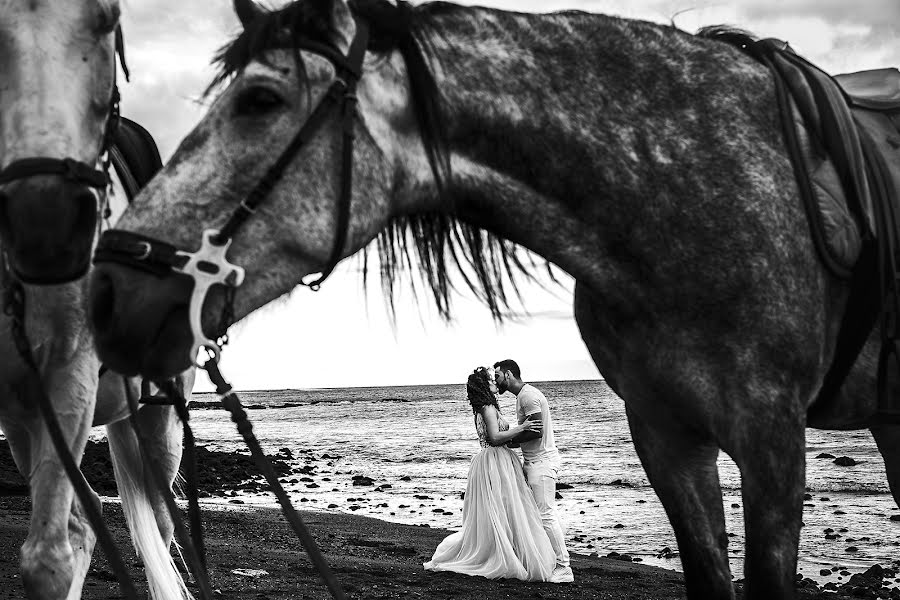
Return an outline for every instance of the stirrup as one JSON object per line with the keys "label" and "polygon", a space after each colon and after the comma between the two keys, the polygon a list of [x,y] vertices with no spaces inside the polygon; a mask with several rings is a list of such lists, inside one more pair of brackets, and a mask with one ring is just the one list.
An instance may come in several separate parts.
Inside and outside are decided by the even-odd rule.
{"label": "stirrup", "polygon": [[174,400],[172,399],[161,390],[156,395],[150,394],[150,382],[146,379],[142,379],[141,386],[141,395],[138,401],[139,404],[150,405],[174,405]]}

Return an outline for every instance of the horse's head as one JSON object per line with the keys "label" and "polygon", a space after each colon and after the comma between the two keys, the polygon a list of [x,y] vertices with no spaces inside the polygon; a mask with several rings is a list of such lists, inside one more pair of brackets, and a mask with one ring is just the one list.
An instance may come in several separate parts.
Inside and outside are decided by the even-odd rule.
{"label": "horse's head", "polygon": [[[380,0],[363,0],[350,5],[344,0],[300,0],[276,12],[264,12],[249,0],[234,0],[244,31],[218,56],[223,72],[215,83],[228,83],[205,117],[183,141],[161,174],[138,196],[117,225],[128,232],[113,231],[101,238],[92,279],[92,320],[102,360],[117,371],[157,377],[181,371],[193,361],[201,320],[206,331],[214,332],[224,316],[227,325],[290,290],[314,274],[327,275],[336,262],[365,246],[396,216],[405,213],[404,203],[413,187],[434,188],[436,177],[423,144],[435,119],[434,83],[412,32],[413,9]],[[192,280],[168,269],[173,262],[180,271],[186,258],[173,254],[174,249],[195,251],[206,228],[221,231],[208,248],[231,242],[227,260],[246,269],[247,281],[237,292],[232,306],[224,300],[223,286],[214,286],[205,303],[189,311]],[[194,265],[209,275],[209,256]],[[414,108],[411,96],[428,97]],[[417,155],[410,170],[407,155]]]}
{"label": "horse's head", "polygon": [[119,11],[118,0],[89,0],[58,2],[42,0],[33,2],[4,2],[0,8],[0,165],[0,241],[8,255],[11,267],[22,280],[45,283],[67,281],[82,275],[88,267],[98,212],[98,198],[107,185],[105,171],[96,169],[118,101],[115,80]]}

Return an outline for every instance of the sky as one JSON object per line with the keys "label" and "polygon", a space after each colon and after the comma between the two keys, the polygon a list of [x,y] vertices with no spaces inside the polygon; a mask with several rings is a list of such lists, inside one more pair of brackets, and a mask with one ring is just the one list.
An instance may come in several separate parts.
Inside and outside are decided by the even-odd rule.
{"label": "sky", "polygon": [[[581,339],[572,314],[572,281],[561,273],[561,284],[522,285],[523,304],[515,306],[516,316],[497,326],[484,306],[467,293],[454,298],[454,321],[445,324],[426,300],[417,305],[408,293],[398,296],[395,323],[389,317],[376,280],[364,291],[357,258],[343,262],[317,293],[301,288],[234,325],[220,367],[237,390],[462,383],[474,367],[513,357],[520,364],[525,381],[601,378]],[[694,0],[486,0],[460,3],[531,12],[576,9],[677,25],[688,32],[705,25],[728,24],[747,29],[761,36],[787,39],[795,50],[831,74],[900,65],[900,0],[726,0],[714,3]],[[121,84],[123,114],[143,124],[154,136],[166,161],[181,140],[199,120],[206,107],[198,100],[213,75],[209,62],[214,52],[240,30],[228,0],[124,0],[122,20],[131,82]],[[212,391],[204,374],[199,374],[195,391]],[[273,0],[267,6],[279,6],[284,2]]]}

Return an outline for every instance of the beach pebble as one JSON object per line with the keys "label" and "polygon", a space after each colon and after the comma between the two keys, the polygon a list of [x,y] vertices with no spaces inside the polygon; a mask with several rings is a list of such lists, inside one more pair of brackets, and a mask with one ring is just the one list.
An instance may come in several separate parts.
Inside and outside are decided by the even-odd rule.
{"label": "beach pebble", "polygon": [[242,576],[256,578],[270,574],[266,571],[261,569],[233,569],[230,573]]}

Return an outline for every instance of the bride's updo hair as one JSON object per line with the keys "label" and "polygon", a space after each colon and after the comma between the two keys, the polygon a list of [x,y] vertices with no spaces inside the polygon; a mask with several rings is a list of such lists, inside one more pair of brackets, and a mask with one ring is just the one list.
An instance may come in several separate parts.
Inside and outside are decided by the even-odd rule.
{"label": "bride's updo hair", "polygon": [[493,372],[484,367],[478,367],[473,373],[469,375],[467,382],[467,398],[471,406],[474,414],[480,413],[485,406],[492,405],[499,411],[499,407],[497,396],[490,390],[490,382]]}

